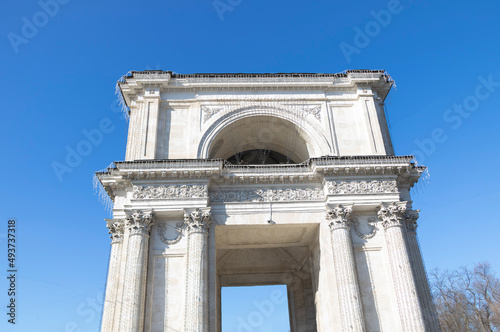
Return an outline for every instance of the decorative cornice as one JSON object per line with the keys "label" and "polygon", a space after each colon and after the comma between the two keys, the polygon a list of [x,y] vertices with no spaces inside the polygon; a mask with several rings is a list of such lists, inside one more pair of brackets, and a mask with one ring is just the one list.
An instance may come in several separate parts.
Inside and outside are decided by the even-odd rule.
{"label": "decorative cornice", "polygon": [[288,189],[262,189],[240,190],[214,190],[209,192],[210,201],[213,203],[224,202],[265,202],[288,201],[323,201],[325,197],[323,189],[311,188],[290,188]]}
{"label": "decorative cornice", "polygon": [[326,218],[329,222],[330,230],[345,229],[350,230],[350,222],[349,218],[352,211],[352,207],[345,207],[341,204],[339,205],[328,209],[326,213]]}
{"label": "decorative cornice", "polygon": [[377,214],[379,218],[382,222],[384,229],[392,227],[400,227],[404,226],[405,219],[405,215],[407,202],[394,202],[390,204],[380,203],[380,209]]}
{"label": "decorative cornice", "polygon": [[166,228],[167,224],[165,223],[158,223],[158,232],[160,239],[164,244],[169,245],[173,245],[179,242],[182,238],[184,230],[186,225],[185,224],[181,222],[176,224],[175,231],[177,232],[177,236],[175,238],[171,239],[167,239],[165,235],[166,233]]}
{"label": "decorative cornice", "polygon": [[328,195],[346,195],[369,194],[385,194],[398,193],[397,181],[393,180],[383,181],[374,180],[370,181],[326,181],[327,191]]}
{"label": "decorative cornice", "polygon": [[111,244],[119,243],[123,241],[124,228],[125,224],[125,220],[121,219],[118,219],[114,220],[110,220],[108,223],[107,227],[109,231],[108,234],[110,234],[110,238],[112,239]]}
{"label": "decorative cornice", "polygon": [[127,228],[131,235],[149,235],[151,229],[154,224],[154,211],[137,211],[127,218]]}
{"label": "decorative cornice", "polygon": [[409,210],[405,212],[406,227],[408,232],[412,233],[416,233],[417,226],[418,228],[417,219],[419,218],[419,214],[420,210]]}
{"label": "decorative cornice", "polygon": [[[222,160],[199,159],[185,160],[143,160],[115,162],[113,167],[96,173],[97,183],[100,183],[112,199],[119,192],[131,187],[139,181],[182,181],[187,180],[193,182],[229,186],[244,184],[258,185],[262,184],[266,185],[295,184],[299,186],[309,187],[319,185],[325,181],[330,182],[330,192],[334,195],[341,195],[370,193],[369,188],[376,194],[396,194],[402,186],[410,186],[416,182],[425,168],[416,166],[411,163],[412,156],[374,156],[340,157],[329,156],[318,158],[313,158],[301,164],[285,165],[232,165]],[[137,199],[157,199],[168,198],[169,194],[162,195],[157,193],[160,188],[152,189],[145,189],[143,198],[139,189],[134,189],[137,193]],[[368,181],[367,175],[374,180]],[[339,176],[346,177],[338,181]],[[393,181],[397,184],[396,188]]]}
{"label": "decorative cornice", "polygon": [[192,211],[185,210],[184,215],[184,222],[187,227],[188,232],[191,233],[201,232],[202,233],[208,233],[211,225],[213,221],[211,215],[210,211],[204,211],[198,208],[196,210]]}
{"label": "decorative cornice", "polygon": [[207,185],[172,185],[168,186],[164,185],[158,186],[133,186],[133,199],[168,199],[191,198],[208,198],[207,191]]}

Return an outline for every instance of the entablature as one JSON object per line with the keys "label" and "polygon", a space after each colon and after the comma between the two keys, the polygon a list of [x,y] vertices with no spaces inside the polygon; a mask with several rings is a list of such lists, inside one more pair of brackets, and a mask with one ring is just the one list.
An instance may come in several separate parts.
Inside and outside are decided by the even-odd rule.
{"label": "entablature", "polygon": [[158,97],[163,92],[169,91],[174,92],[189,91],[193,92],[256,91],[302,91],[322,91],[326,94],[332,91],[343,91],[352,93],[359,96],[376,94],[384,100],[391,88],[394,82],[384,70],[350,70],[340,73],[324,74],[302,73],[273,74],[175,74],[169,71],[153,70],[140,72],[132,71],[118,82],[117,87],[126,105],[132,107],[136,101],[144,97]]}
{"label": "entablature", "polygon": [[105,171],[96,173],[97,178],[112,200],[119,191],[133,191],[133,199],[208,199],[223,202],[233,199],[241,201],[306,200],[323,200],[327,197],[364,195],[398,195],[401,187],[409,188],[417,182],[425,167],[417,166],[411,162],[412,156],[332,157],[313,158],[300,164],[260,165],[234,165],[224,161],[207,159],[197,160],[146,160],[117,162]]}

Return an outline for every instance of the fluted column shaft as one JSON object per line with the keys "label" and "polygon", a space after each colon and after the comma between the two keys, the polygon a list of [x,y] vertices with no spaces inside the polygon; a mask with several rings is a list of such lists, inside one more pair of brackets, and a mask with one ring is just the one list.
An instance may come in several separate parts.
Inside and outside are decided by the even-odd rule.
{"label": "fluted column shaft", "polygon": [[406,243],[405,217],[406,207],[406,202],[399,202],[388,205],[382,204],[378,213],[379,218],[381,219],[385,230],[386,243],[398,305],[399,315],[403,332],[417,332],[425,331],[425,326],[422,313],[417,294],[417,290],[410,263],[410,259]]}
{"label": "fluted column shaft", "polygon": [[127,221],[127,228],[129,236],[127,250],[126,268],[122,308],[121,312],[119,332],[142,332],[144,325],[144,314],[145,304],[146,286],[148,251],[150,230],[153,224],[153,216],[152,212],[136,212]]}
{"label": "fluted column shaft", "polygon": [[111,250],[109,262],[108,277],[106,286],[106,290],[101,327],[101,332],[110,332],[114,331],[114,316],[118,301],[117,297],[118,295],[118,288],[120,275],[121,257],[122,248],[123,244],[124,222],[123,220],[111,220],[107,226],[109,230],[110,238],[112,239],[111,246]]}
{"label": "fluted column shaft", "polygon": [[192,212],[188,211],[185,212],[185,223],[187,227],[188,237],[187,271],[186,280],[186,296],[185,319],[185,332],[208,332],[208,312],[209,308],[208,303],[208,239],[209,229],[212,222],[211,216],[209,212],[198,209]]}
{"label": "fluted column shaft", "polygon": [[340,303],[342,328],[342,331],[347,331],[360,332],[365,331],[365,327],[364,318],[355,262],[353,247],[350,232],[349,217],[352,209],[344,206],[340,205],[327,211],[327,219],[329,222],[333,254],[334,266]]}
{"label": "fluted column shaft", "polygon": [[405,212],[407,233],[406,233],[407,245],[416,285],[417,291],[423,314],[424,322],[426,327],[426,331],[433,332],[437,332],[441,331],[439,325],[437,314],[433,301],[420,249],[416,233],[419,210]]}

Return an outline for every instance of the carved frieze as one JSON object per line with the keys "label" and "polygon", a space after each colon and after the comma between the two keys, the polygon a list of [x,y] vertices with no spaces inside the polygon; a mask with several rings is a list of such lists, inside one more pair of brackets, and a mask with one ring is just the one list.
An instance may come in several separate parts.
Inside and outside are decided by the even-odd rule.
{"label": "carved frieze", "polygon": [[170,186],[162,185],[160,186],[133,186],[133,199],[166,199],[189,198],[207,198],[207,185],[174,185]]}
{"label": "carved frieze", "polygon": [[327,191],[329,195],[345,195],[368,194],[383,194],[396,193],[398,192],[397,183],[395,180],[385,180],[381,181],[377,180],[370,181],[327,181]]}
{"label": "carved frieze", "polygon": [[287,189],[263,189],[241,190],[227,191],[229,190],[215,190],[209,192],[210,202],[265,202],[288,201],[321,201],[325,199],[324,193],[322,189],[300,188],[291,188]]}

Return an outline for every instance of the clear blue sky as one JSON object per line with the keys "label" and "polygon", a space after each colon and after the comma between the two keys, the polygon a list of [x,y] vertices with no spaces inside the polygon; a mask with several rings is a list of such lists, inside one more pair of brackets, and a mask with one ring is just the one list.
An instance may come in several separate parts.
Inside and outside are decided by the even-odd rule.
{"label": "clear blue sky", "polygon": [[[396,81],[397,87],[391,91],[387,104],[394,146],[398,155],[417,153],[420,163],[429,166],[431,180],[414,195],[414,207],[421,209],[419,235],[427,268],[453,268],[487,259],[500,272],[498,248],[499,219],[496,212],[499,200],[500,131],[498,127],[500,94],[500,5],[498,1],[393,1],[320,1],[220,0],[218,13],[211,0],[175,1],[63,1],[57,8],[30,1],[3,1],[0,17],[1,129],[2,175],[0,221],[0,266],[5,274],[7,219],[18,219],[19,279],[18,324],[14,329],[7,325],[5,314],[0,315],[0,331],[72,331],[98,331],[110,244],[104,220],[108,215],[93,193],[91,180],[94,171],[107,167],[111,162],[124,159],[127,124],[118,111],[115,101],[114,86],[118,78],[130,70],[161,69],[183,73],[206,72],[338,72],[348,69],[386,69]],[[96,129],[105,117],[112,122],[113,129],[59,181],[51,166],[55,162],[64,162],[68,147],[74,149],[85,137],[82,131]],[[0,305],[6,304],[6,278],[0,284]],[[389,15],[373,16],[389,8]],[[358,31],[369,31],[363,39]]]}

